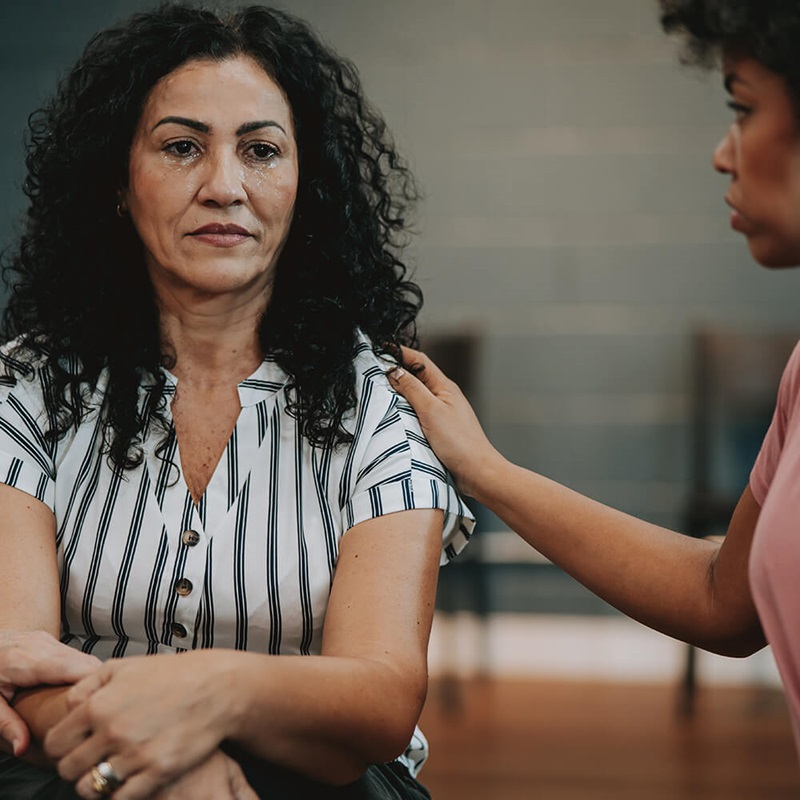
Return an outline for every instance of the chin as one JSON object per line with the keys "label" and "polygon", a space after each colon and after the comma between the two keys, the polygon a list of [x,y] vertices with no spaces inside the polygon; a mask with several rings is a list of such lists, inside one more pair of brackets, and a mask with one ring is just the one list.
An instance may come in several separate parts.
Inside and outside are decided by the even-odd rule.
{"label": "chin", "polygon": [[765,243],[749,240],[748,244],[752,257],[762,266],[769,269],[782,269],[800,266],[800,245],[791,246],[784,243]]}

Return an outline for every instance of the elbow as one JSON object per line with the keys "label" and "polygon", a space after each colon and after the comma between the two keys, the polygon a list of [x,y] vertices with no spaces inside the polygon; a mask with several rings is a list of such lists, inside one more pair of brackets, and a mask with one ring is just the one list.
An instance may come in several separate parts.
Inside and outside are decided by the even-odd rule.
{"label": "elbow", "polygon": [[716,636],[712,640],[697,642],[698,647],[718,655],[735,658],[744,658],[752,655],[765,647],[767,642],[760,624],[755,624],[744,630],[731,631],[722,636]]}
{"label": "elbow", "polygon": [[717,643],[712,647],[704,648],[719,655],[735,658],[747,658],[765,647],[767,643],[763,638],[758,640],[752,639],[740,640],[721,643]]}
{"label": "elbow", "polygon": [[373,703],[355,716],[344,735],[349,745],[340,749],[334,763],[329,763],[322,781],[334,785],[346,785],[357,781],[371,765],[391,762],[405,753],[413,737],[427,694],[427,671],[424,667],[417,670],[398,671],[392,670],[390,677],[381,688],[379,701]]}
{"label": "elbow", "polygon": [[371,764],[391,762],[404,754],[413,738],[419,714],[405,714],[401,717],[392,720],[386,719],[376,724],[372,735],[367,737],[364,748],[359,754],[364,768]]}
{"label": "elbow", "polygon": [[336,759],[335,763],[331,764],[323,779],[327,783],[336,786],[345,786],[360,780],[371,765],[391,762],[403,754],[406,750],[413,736],[414,726],[409,729],[398,727],[396,731],[384,728],[376,732],[375,736],[361,748],[356,748]]}
{"label": "elbow", "polygon": [[358,774],[349,780],[356,780],[370,765],[391,762],[404,754],[413,738],[418,721],[425,701],[427,689],[427,678],[424,681],[405,687],[405,691],[400,691],[388,702],[375,709],[370,723],[364,730],[360,738],[362,745],[354,754],[351,766]]}

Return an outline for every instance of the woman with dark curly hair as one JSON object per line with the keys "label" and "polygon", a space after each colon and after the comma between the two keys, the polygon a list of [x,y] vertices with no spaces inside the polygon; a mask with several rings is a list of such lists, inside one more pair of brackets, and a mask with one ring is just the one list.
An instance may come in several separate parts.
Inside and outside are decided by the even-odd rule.
{"label": "woman with dark curly hair", "polygon": [[[527,541],[620,610],[658,630],[715,652],[737,656],[748,655],[770,642],[784,682],[797,742],[800,747],[800,606],[797,584],[800,567],[800,539],[797,528],[800,504],[800,346],[786,366],[771,426],[722,544],[681,536],[601,505],[547,479],[508,462],[490,444],[461,392],[422,354],[406,351],[406,359],[424,366],[419,379],[399,369],[391,381],[414,404],[425,433],[463,491],[487,505]],[[707,66],[720,58],[734,120],[714,153],[713,166],[731,179],[725,200],[732,207],[731,226],[745,235],[753,257],[765,267],[800,266],[800,2],[781,0],[661,0],[662,21],[666,29],[686,35],[688,59]]]}
{"label": "woman with dark curly hair", "polygon": [[23,236],[5,265],[12,296],[5,314],[0,419],[0,692],[15,708],[0,703],[0,728],[15,753],[0,759],[1,797],[100,798],[427,797],[415,779],[427,746],[415,726],[426,691],[426,655],[438,565],[464,544],[473,525],[408,407],[391,389],[384,373],[401,343],[412,343],[420,295],[400,258],[415,187],[379,116],[365,101],[354,67],[323,46],[305,24],[283,12],[253,6],[224,18],[199,9],[168,4],[95,35],[51,102],[31,119],[25,190],[30,202]]}

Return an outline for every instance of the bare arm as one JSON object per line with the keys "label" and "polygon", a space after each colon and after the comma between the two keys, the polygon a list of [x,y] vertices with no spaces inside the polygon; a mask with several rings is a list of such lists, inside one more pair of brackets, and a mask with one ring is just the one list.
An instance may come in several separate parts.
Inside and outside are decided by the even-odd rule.
{"label": "bare arm", "polygon": [[[410,740],[427,692],[427,648],[432,620],[441,543],[442,513],[435,510],[394,513],[359,524],[344,536],[326,619],[320,658],[273,659],[271,679],[287,691],[275,693],[255,671],[252,675],[254,693],[261,684],[261,703],[247,707],[235,739],[264,757],[307,771],[320,756],[324,772],[316,777],[345,781],[356,779],[370,763],[387,762],[403,752]],[[263,731],[265,716],[283,721],[273,731]],[[316,742],[320,749],[309,759],[308,742]],[[319,691],[308,690],[313,685],[321,686]],[[351,741],[343,746],[343,736]]]}
{"label": "bare arm", "polygon": [[[68,685],[84,677],[99,666],[98,660],[57,642],[60,620],[59,584],[56,559],[55,523],[52,513],[44,504],[19,490],[0,483],[0,642],[0,737],[20,756],[30,747],[30,730],[39,739],[49,726],[65,712],[64,688],[32,692],[16,698],[14,711],[9,706],[18,688],[30,688],[45,684]],[[35,750],[31,755],[34,760],[41,761],[41,754]]]}
{"label": "bare arm", "polygon": [[84,786],[87,772],[96,761],[107,757],[127,780],[114,796],[120,800],[149,797],[155,789],[197,765],[225,739],[262,758],[334,784],[354,781],[369,764],[393,759],[407,747],[424,701],[427,687],[427,645],[432,619],[441,542],[442,514],[438,511],[417,510],[391,514],[356,525],[343,537],[325,624],[321,656],[309,657],[270,656],[214,649],[171,655],[130,658],[110,662],[74,688],[71,698],[75,710],[46,736],[47,753],[59,760],[59,774]]}
{"label": "bare arm", "polygon": [[753,534],[760,510],[748,487],[742,495],[722,545],[687,537],[648,523],[598,503],[544,477],[508,462],[488,441],[474,413],[458,388],[424,355],[407,349],[404,353],[407,363],[424,365],[419,378],[403,370],[389,376],[393,384],[415,408],[428,440],[464,490],[492,510],[524,539],[604,599],[632,617],[660,631],[713,651],[729,655],[747,655],[766,644],[749,589],[747,566]]}

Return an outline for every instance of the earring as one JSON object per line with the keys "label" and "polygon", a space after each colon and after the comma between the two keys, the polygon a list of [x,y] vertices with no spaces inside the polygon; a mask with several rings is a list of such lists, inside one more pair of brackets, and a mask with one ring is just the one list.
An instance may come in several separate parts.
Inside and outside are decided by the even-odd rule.
{"label": "earring", "polygon": [[123,218],[127,217],[127,210],[123,206],[122,201],[118,201],[116,205],[116,213],[118,217]]}

